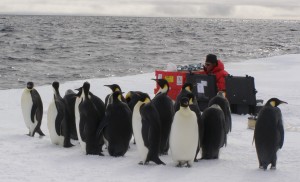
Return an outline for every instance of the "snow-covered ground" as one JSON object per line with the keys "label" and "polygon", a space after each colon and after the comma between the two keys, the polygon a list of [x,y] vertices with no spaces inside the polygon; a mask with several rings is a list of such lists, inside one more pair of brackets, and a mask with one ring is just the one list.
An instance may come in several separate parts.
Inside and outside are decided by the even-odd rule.
{"label": "snow-covered ground", "polygon": [[[300,64],[300,54],[296,55],[289,55],[230,63],[225,65],[227,71],[234,76],[242,76],[249,75],[254,77],[257,93],[257,99],[262,99],[266,102],[270,97],[276,97],[289,103],[280,105],[283,116],[285,128],[285,141],[283,147],[278,153],[277,170],[269,170],[265,171],[258,169],[258,162],[254,145],[252,145],[253,135],[253,130],[247,129],[248,115],[232,115],[233,125],[232,131],[228,136],[228,142],[227,147],[221,149],[220,158],[216,160],[202,160],[189,168],[177,168],[169,155],[160,157],[167,165],[159,166],[152,163],[146,166],[137,165],[140,160],[135,146],[131,142],[129,151],[122,157],[116,158],[109,156],[106,150],[104,150],[105,156],[88,156],[83,153],[77,140],[71,142],[76,145],[70,149],[51,144],[47,127],[47,111],[53,92],[50,85],[36,87],[42,98],[44,105],[44,111],[42,129],[46,136],[40,139],[37,134],[33,138],[25,135],[28,131],[23,120],[20,104],[22,89],[0,90],[0,178],[2,182],[15,181],[26,181],[30,182],[47,181],[90,181],[123,181],[127,182],[138,181],[207,181],[211,182],[256,181],[291,181],[300,181],[300,145],[299,141],[300,135],[300,91],[300,80],[299,76]],[[115,83],[119,84],[125,93],[131,90],[137,90],[149,93],[152,98],[155,82],[150,79],[155,77],[154,73],[132,76],[116,77],[77,81],[61,84],[60,89],[62,94],[68,89],[74,89],[82,86],[84,81],[89,81],[91,85],[91,91],[102,99],[111,91],[102,85]]]}

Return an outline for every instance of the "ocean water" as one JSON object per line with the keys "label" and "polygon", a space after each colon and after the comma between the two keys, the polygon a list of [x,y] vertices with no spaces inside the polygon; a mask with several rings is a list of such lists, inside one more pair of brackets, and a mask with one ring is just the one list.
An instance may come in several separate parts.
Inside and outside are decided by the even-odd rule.
{"label": "ocean water", "polygon": [[54,81],[64,82],[73,80],[138,74],[142,73],[153,72],[157,69],[165,69],[168,62],[179,65],[203,63],[207,54],[212,53],[216,54],[224,63],[229,62],[288,54],[300,54],[300,21],[278,20],[253,20],[231,19],[204,19],[182,18],[157,18],[123,17],[53,16],[10,16],[0,15],[0,89],[24,88],[27,81],[33,81],[37,85],[50,84]]}

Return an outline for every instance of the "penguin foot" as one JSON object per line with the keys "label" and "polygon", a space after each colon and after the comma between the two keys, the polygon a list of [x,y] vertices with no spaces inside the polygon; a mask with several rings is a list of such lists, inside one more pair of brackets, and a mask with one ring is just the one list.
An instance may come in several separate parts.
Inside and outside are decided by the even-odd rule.
{"label": "penguin foot", "polygon": [[267,170],[267,167],[263,166],[259,166],[259,169],[263,169],[264,171]]}
{"label": "penguin foot", "polygon": [[271,169],[272,170],[276,170],[276,166],[271,166],[270,170]]}
{"label": "penguin foot", "polygon": [[181,163],[180,162],[175,166],[178,167],[182,167]]}
{"label": "penguin foot", "polygon": [[194,162],[198,162],[199,160],[195,158],[194,161]]}
{"label": "penguin foot", "polygon": [[74,146],[72,143],[67,143],[69,144],[64,144],[64,148],[70,148]]}
{"label": "penguin foot", "polygon": [[142,165],[148,165],[149,163],[150,162],[145,162],[141,161],[137,164]]}
{"label": "penguin foot", "polygon": [[188,168],[192,167],[192,164],[191,166],[188,162],[186,166]]}
{"label": "penguin foot", "polygon": [[40,137],[45,136],[45,134],[41,131],[40,127],[39,130],[38,128],[36,132],[40,135]]}
{"label": "penguin foot", "polygon": [[166,165],[164,162],[159,159],[154,161],[152,162],[154,162],[158,165]]}

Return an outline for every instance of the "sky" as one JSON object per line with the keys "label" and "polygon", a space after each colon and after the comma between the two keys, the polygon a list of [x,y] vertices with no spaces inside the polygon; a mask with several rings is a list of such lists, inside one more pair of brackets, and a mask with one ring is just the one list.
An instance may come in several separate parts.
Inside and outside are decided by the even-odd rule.
{"label": "sky", "polygon": [[[300,133],[299,113],[300,91],[299,79],[300,59],[300,54],[287,55],[237,62],[226,63],[224,68],[234,76],[245,76],[246,74],[255,78],[256,98],[264,100],[264,104],[270,97],[276,97],[288,103],[279,105],[281,110],[284,124],[285,136],[283,147],[278,152],[277,169],[264,171],[258,168],[258,163],[255,146],[252,142],[254,130],[247,128],[248,119],[249,115],[232,114],[232,130],[227,137],[227,146],[222,148],[218,160],[201,160],[189,168],[177,168],[170,155],[161,156],[161,160],[167,164],[163,166],[158,166],[151,162],[145,166],[138,165],[140,158],[136,145],[130,142],[130,148],[124,156],[116,158],[109,156],[107,149],[103,148],[104,156],[85,155],[77,141],[71,141],[76,146],[69,148],[65,148],[51,143],[47,126],[48,106],[53,98],[53,90],[50,85],[36,85],[36,90],[40,93],[44,107],[41,129],[47,135],[41,138],[37,134],[33,137],[26,136],[28,130],[24,122],[21,109],[21,96],[24,89],[16,89],[0,90],[0,180],[7,182],[18,182],[22,181],[37,182],[59,182],[63,181],[80,182],[86,181],[93,182],[106,181],[117,182],[131,182],[135,181],[146,182],[164,182],[168,181],[177,182],[187,181],[192,182],[236,182],[240,181],[247,182],[279,182],[286,181],[290,182],[299,181],[300,155],[300,147],[299,143]],[[125,93],[131,90],[137,90],[149,93],[150,97],[154,97],[155,82],[150,79],[155,77],[154,72],[144,74],[120,77],[97,78],[67,82],[60,85],[60,93],[63,95],[67,89],[74,89],[79,87],[87,80],[91,85],[91,91],[103,100],[107,94],[111,92],[109,88],[103,85],[115,83],[119,85]]]}
{"label": "sky", "polygon": [[0,14],[22,14],[53,15],[82,15],[105,16],[130,16],[153,17],[184,17],[207,18],[231,18],[254,19],[275,19],[300,20],[300,0],[239,0],[221,0],[217,1],[205,0],[0,0]]}

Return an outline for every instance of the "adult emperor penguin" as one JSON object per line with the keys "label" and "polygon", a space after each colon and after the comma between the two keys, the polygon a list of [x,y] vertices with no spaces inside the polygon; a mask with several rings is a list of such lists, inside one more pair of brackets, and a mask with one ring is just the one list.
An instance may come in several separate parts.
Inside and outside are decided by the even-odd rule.
{"label": "adult emperor penguin", "polygon": [[42,122],[43,110],[43,104],[40,96],[38,92],[34,87],[34,83],[32,82],[28,82],[26,87],[23,92],[21,98],[21,105],[23,116],[26,126],[29,130],[29,134],[28,135],[33,137],[36,131],[40,136],[45,136],[43,132],[41,131],[40,127]]}
{"label": "adult emperor penguin", "polygon": [[73,146],[70,141],[70,127],[69,112],[66,107],[67,107],[64,100],[60,95],[59,88],[59,82],[55,81],[52,84],[53,89],[54,93],[52,102],[49,104],[47,116],[47,124],[51,141],[54,144],[62,146],[67,148]]}
{"label": "adult emperor penguin", "polygon": [[[117,91],[121,92],[122,93],[122,91],[119,85],[117,84],[113,84],[109,85],[103,85],[110,88],[112,92],[113,93],[108,94],[105,99],[105,108],[107,108],[107,105],[111,103],[112,103],[112,94]],[[126,100],[123,96],[122,94],[121,98],[122,101],[126,103]]]}
{"label": "adult emperor penguin", "polygon": [[195,102],[196,99],[193,93],[187,93],[186,96],[188,98],[189,102],[189,107],[191,111],[194,111],[197,117],[197,121],[199,134],[199,145],[197,147],[195,158],[194,162],[198,162],[197,156],[200,150],[201,146],[203,142],[204,130],[204,124],[201,118],[201,112],[197,102]]}
{"label": "adult emperor penguin", "polygon": [[269,164],[271,164],[271,169],[276,169],[277,155],[277,151],[282,148],[284,141],[284,129],[281,110],[277,106],[283,103],[287,103],[276,98],[270,98],[260,111],[258,115],[254,133],[254,138],[259,164],[259,168],[266,170]]}
{"label": "adult emperor penguin", "polygon": [[161,136],[161,131],[160,120],[158,112],[152,102],[150,102],[150,98],[148,94],[144,93],[139,93],[139,98],[133,109],[132,123],[133,133],[135,137],[137,148],[140,156],[142,160],[139,164],[147,164],[152,161],[159,165],[161,164],[165,165],[165,163],[160,160],[159,155],[159,151]]}
{"label": "adult emperor penguin", "polygon": [[221,91],[219,91],[215,97],[211,98],[211,99],[208,104],[208,107],[214,104],[218,104],[220,106],[224,113],[225,118],[225,122],[226,134],[228,134],[230,130],[231,133],[232,124],[231,113],[230,105],[229,102],[225,96],[225,92]]}
{"label": "adult emperor penguin", "polygon": [[[138,91],[130,91],[126,94],[125,99],[127,104],[133,113],[133,111],[134,107],[139,100],[141,96],[141,94],[144,92]],[[133,144],[136,144],[135,138]]]}
{"label": "adult emperor penguin", "polygon": [[175,112],[173,102],[169,96],[167,95],[169,90],[169,85],[166,79],[152,79],[156,81],[160,88],[156,94],[152,101],[158,112],[160,117],[161,125],[161,129],[162,133],[160,150],[160,154],[166,155],[168,153],[169,147],[169,136],[172,123]]}
{"label": "adult emperor penguin", "polygon": [[129,147],[129,143],[132,137],[132,127],[131,123],[132,117],[132,112],[128,106],[127,104],[122,101],[122,92],[118,91],[117,91],[112,94],[112,103],[108,104],[106,110],[104,120],[103,119],[104,124],[100,125],[105,127],[98,129],[98,131],[103,131],[104,139],[107,143],[108,151],[110,155],[115,157],[122,156],[126,153]]}
{"label": "adult emperor penguin", "polygon": [[[193,88],[193,84],[188,82],[187,82],[182,86],[181,90],[177,96],[175,102],[174,106],[175,110],[176,113],[180,108],[180,106],[181,98],[188,96],[187,95],[187,94],[192,93]],[[194,100],[197,102],[195,98]]]}
{"label": "adult emperor penguin", "polygon": [[199,133],[196,113],[190,110],[189,105],[189,99],[186,97],[182,97],[180,103],[180,108],[175,114],[171,129],[170,136],[170,147],[171,155],[173,160],[177,165],[178,168],[185,164],[189,167],[191,167],[195,158],[196,150],[199,145]]}
{"label": "adult emperor penguin", "polygon": [[219,152],[220,148],[227,144],[227,137],[225,127],[225,117],[223,112],[219,105],[215,104],[213,104],[213,105],[205,109],[202,114],[201,117],[204,124],[204,133],[202,147],[202,159],[218,159],[219,157]]}
{"label": "adult emperor penguin", "polygon": [[97,109],[91,98],[89,91],[90,89],[90,84],[86,81],[81,88],[79,90],[78,97],[76,98],[75,109],[76,126],[77,130],[78,139],[83,150],[88,156],[88,154],[95,155],[104,155],[100,152],[102,152],[101,147],[99,144],[99,139],[97,136],[97,129],[99,126],[101,122],[101,118]]}

